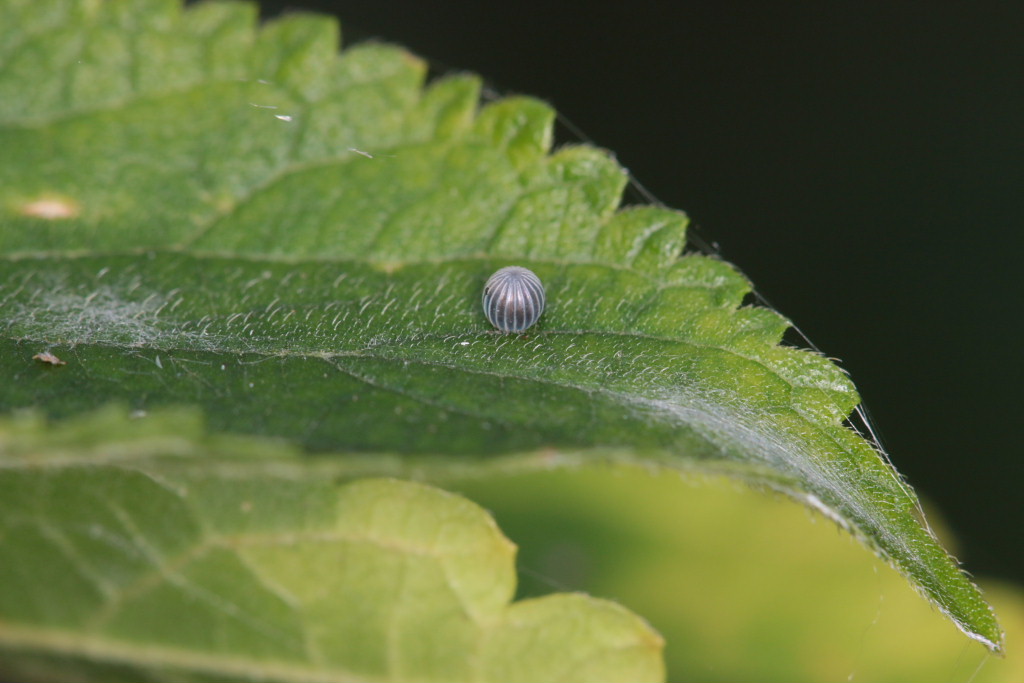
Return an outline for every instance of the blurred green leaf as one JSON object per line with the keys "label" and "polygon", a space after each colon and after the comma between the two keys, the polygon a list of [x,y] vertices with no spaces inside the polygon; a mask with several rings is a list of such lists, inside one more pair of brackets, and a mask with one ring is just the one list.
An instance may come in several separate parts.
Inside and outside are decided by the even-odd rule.
{"label": "blurred green leaf", "polygon": [[[727,263],[697,254],[682,255],[686,217],[656,206],[617,210],[626,175],[606,152],[579,145],[550,153],[552,111],[530,98],[508,98],[478,110],[479,79],[456,75],[423,87],[425,64],[399,48],[368,43],[337,54],[337,26],[324,18],[296,14],[256,30],[254,5],[208,2],[183,11],[176,2],[103,3],[0,1],[0,235],[0,372],[11,379],[0,391],[2,408],[37,406],[50,417],[72,417],[114,400],[141,414],[178,405],[198,405],[215,434],[272,437],[311,451],[362,455],[366,472],[413,468],[441,480],[474,465],[481,470],[610,459],[721,473],[786,493],[830,517],[894,564],[969,635],[998,649],[1002,636],[989,606],[919,520],[917,500],[878,452],[842,423],[859,399],[849,379],[826,358],[779,344],[788,322],[772,310],[742,305],[750,284]],[[531,267],[547,284],[549,307],[538,326],[520,337],[490,330],[480,310],[480,287],[492,271],[511,262]],[[236,464],[269,477],[265,458]],[[67,365],[33,359],[45,351]]]}
{"label": "blurred green leaf", "polygon": [[[487,507],[519,547],[520,597],[534,597],[555,591],[580,590],[612,597],[646,617],[665,638],[668,681],[754,681],[792,683],[853,680],[863,683],[902,681],[970,681],[977,683],[1024,681],[1024,652],[1011,647],[1005,657],[991,655],[983,645],[968,641],[943,615],[926,603],[899,574],[819,518],[777,496],[754,495],[724,479],[621,466],[605,466],[576,471],[539,471],[447,482],[449,486]],[[1024,637],[1024,590],[980,578],[986,597],[997,608],[1011,644]]]}
{"label": "blurred green leaf", "polygon": [[[661,680],[661,638],[637,617],[617,605],[578,594],[555,595],[509,604],[515,588],[514,545],[502,536],[490,516],[466,499],[420,484],[383,479],[364,479],[341,486],[299,467],[254,472],[225,459],[216,467],[202,461],[220,455],[202,450],[132,466],[53,460],[62,453],[40,444],[12,457],[6,447],[16,440],[24,446],[33,420],[0,424],[0,441],[7,455],[0,472],[0,652],[4,679],[197,680],[341,681]],[[126,442],[147,442],[146,429],[108,415],[103,422]],[[189,424],[171,416],[156,418],[167,427]],[[85,424],[62,427],[65,436],[90,428]]]}

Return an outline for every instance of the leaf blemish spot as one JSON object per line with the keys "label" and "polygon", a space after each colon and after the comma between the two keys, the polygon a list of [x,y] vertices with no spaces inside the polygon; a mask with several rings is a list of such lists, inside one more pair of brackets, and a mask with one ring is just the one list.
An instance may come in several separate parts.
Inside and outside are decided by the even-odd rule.
{"label": "leaf blemish spot", "polygon": [[80,205],[71,199],[55,197],[44,197],[29,202],[19,207],[22,215],[49,220],[57,220],[74,218],[80,215]]}
{"label": "leaf blemish spot", "polygon": [[35,354],[32,358],[45,364],[52,366],[63,366],[68,364],[63,360],[48,351],[45,351]]}

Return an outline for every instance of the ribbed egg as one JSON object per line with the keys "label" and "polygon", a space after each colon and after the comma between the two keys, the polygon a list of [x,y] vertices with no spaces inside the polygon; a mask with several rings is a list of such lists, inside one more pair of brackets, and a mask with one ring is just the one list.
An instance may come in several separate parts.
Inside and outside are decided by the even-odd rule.
{"label": "ribbed egg", "polygon": [[487,281],[484,287],[482,299],[483,308],[488,321],[499,330],[506,333],[522,333],[536,323],[544,311],[546,300],[544,287],[537,275],[527,268],[516,266],[500,268]]}

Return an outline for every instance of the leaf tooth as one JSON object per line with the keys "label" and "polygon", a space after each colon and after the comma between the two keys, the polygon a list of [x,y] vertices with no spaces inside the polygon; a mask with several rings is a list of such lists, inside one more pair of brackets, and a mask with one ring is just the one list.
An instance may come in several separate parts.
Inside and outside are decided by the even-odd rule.
{"label": "leaf tooth", "polygon": [[436,80],[423,92],[423,96],[411,125],[422,127],[422,140],[447,139],[460,137],[472,129],[480,96],[481,84],[480,78],[470,74],[457,74]]}
{"label": "leaf tooth", "polygon": [[551,107],[538,99],[526,97],[510,97],[487,105],[480,112],[475,122],[474,131],[475,136],[488,143],[505,148],[516,167],[521,171],[525,168],[532,165],[548,153],[551,148],[553,135],[553,124],[555,113]]}

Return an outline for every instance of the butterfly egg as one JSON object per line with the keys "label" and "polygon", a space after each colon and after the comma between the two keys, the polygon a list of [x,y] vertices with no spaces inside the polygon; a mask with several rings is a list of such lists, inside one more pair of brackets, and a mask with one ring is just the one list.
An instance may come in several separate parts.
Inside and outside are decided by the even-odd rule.
{"label": "butterfly egg", "polygon": [[498,270],[488,279],[484,287],[482,299],[483,308],[488,321],[499,330],[506,333],[515,332],[520,334],[535,324],[544,311],[546,298],[544,288],[538,276],[528,269],[517,266],[509,266]]}

